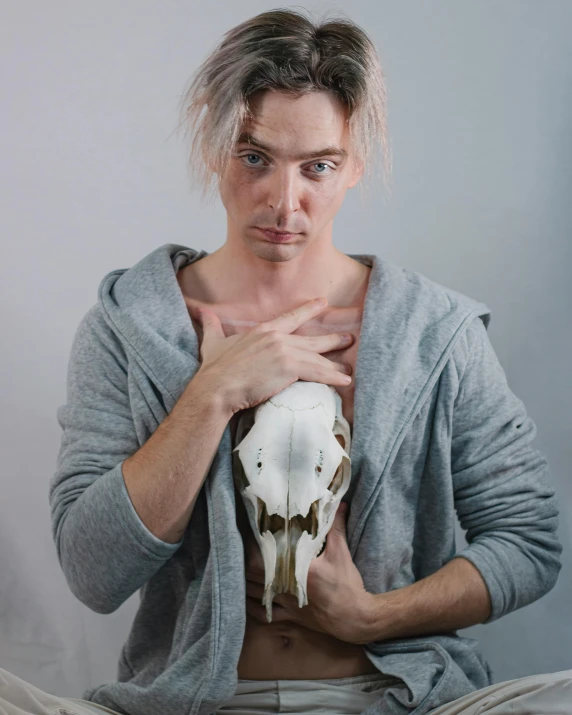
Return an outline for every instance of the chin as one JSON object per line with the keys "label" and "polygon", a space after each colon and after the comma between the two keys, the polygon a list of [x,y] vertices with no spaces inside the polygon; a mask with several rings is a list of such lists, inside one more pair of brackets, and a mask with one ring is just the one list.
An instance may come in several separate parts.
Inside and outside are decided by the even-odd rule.
{"label": "chin", "polygon": [[296,243],[283,243],[285,244],[275,243],[262,239],[258,240],[248,240],[244,243],[250,251],[258,257],[271,262],[280,262],[292,259],[304,251],[305,245],[297,241]]}

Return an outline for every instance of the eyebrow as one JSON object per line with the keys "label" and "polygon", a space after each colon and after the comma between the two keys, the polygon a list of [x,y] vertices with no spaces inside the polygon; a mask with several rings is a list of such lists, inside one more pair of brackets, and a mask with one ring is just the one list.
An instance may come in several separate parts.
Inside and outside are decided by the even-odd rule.
{"label": "eyebrow", "polygon": [[[347,158],[348,154],[346,151],[336,146],[331,145],[314,151],[296,155],[294,158],[298,160],[304,160],[326,155],[335,156],[342,158]],[[272,154],[274,150],[252,135],[245,132],[240,134],[236,144],[247,143],[271,154]]]}

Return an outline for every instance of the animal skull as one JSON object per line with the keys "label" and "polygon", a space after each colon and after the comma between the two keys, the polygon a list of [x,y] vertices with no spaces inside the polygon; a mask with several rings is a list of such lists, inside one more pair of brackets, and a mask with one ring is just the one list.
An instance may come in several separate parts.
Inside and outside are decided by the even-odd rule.
{"label": "animal skull", "polygon": [[[340,502],[348,488],[351,476],[350,447],[350,426],[343,416],[341,398],[334,388],[322,383],[297,381],[267,400],[239,416],[233,447],[233,476],[235,484],[242,497],[251,527],[262,554],[265,571],[265,591],[262,599],[268,622],[272,621],[272,603],[274,595],[287,592],[297,596],[299,608],[307,604],[307,578],[311,560],[320,554]],[[338,436],[342,437],[343,447],[338,440]]]}

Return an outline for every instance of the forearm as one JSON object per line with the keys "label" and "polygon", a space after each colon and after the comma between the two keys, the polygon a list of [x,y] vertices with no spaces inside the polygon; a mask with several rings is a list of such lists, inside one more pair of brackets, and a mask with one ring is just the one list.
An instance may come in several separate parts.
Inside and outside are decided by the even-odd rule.
{"label": "forearm", "polygon": [[363,643],[447,632],[484,622],[491,614],[491,601],[485,582],[474,565],[465,558],[454,558],[433,574],[411,585],[381,594],[368,594],[363,609]]}
{"label": "forearm", "polygon": [[174,408],[140,449],[123,463],[122,470],[126,487],[135,510],[147,528],[160,539],[169,543],[176,543],[182,538],[192,513],[198,494],[207,475],[224,431],[231,416],[216,394],[207,390],[197,381],[191,380]]}

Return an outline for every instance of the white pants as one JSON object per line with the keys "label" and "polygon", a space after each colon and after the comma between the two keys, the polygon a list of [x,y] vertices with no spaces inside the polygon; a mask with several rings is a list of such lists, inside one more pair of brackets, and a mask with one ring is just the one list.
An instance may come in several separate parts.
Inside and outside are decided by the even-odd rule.
{"label": "white pants", "polygon": [[[217,711],[216,715],[265,715],[272,713],[282,713],[344,715],[357,715],[376,702],[387,687],[402,687],[407,690],[405,684],[397,685],[395,679],[379,673],[345,678],[300,681],[296,680],[261,681],[239,680],[236,694]],[[529,676],[499,683],[473,692],[430,711],[428,715],[515,715],[572,715],[572,669],[554,673]]]}
{"label": "white pants", "polygon": [[[357,715],[378,699],[380,693],[387,687],[396,687],[394,679],[380,673],[346,678],[314,680],[285,680],[263,681],[239,680],[236,694],[217,711],[217,715],[264,715],[278,713],[293,713],[309,715]],[[478,690],[430,711],[430,715],[559,715],[572,715],[572,669],[554,673],[534,675],[503,682]],[[94,713],[120,715],[114,711],[82,699],[60,697],[47,693],[0,667],[0,715],[90,715]]]}

